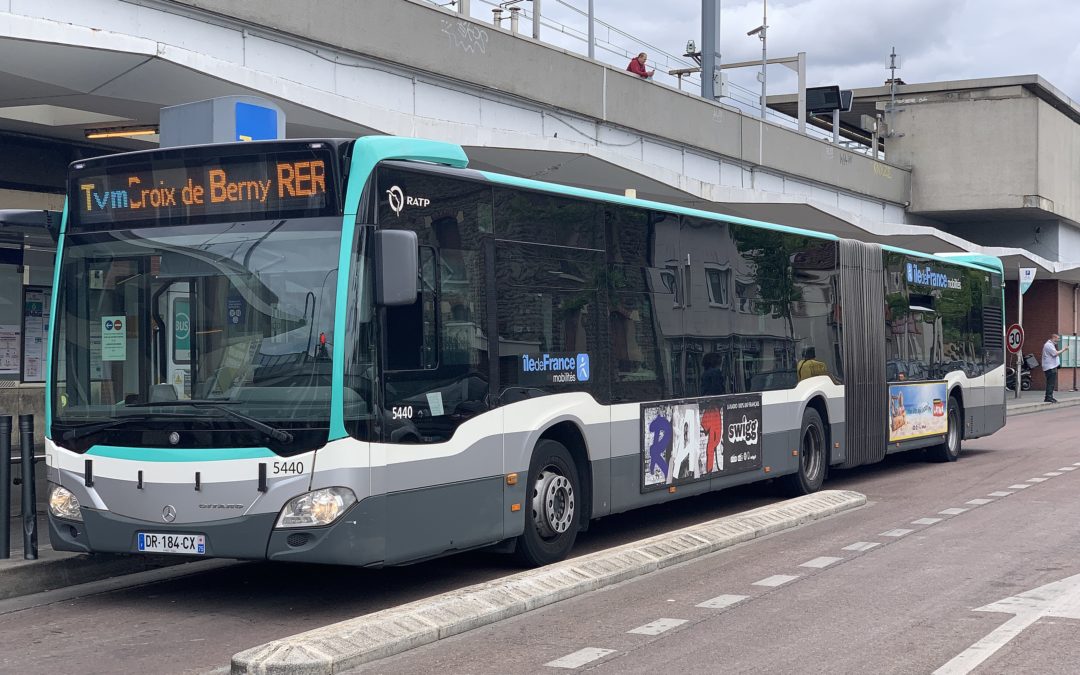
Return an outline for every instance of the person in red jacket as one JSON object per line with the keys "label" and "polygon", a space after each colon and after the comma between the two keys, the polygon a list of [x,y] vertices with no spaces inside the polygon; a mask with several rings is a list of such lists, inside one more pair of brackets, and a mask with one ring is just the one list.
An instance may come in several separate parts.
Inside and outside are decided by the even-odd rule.
{"label": "person in red jacket", "polygon": [[654,75],[655,70],[647,70],[645,66],[647,59],[647,54],[642,52],[635,58],[631,60],[627,68],[627,70],[645,79],[650,78]]}

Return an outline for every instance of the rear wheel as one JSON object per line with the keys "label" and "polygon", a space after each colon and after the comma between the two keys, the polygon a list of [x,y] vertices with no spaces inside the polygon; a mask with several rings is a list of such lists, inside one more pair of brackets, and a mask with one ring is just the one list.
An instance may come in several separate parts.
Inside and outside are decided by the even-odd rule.
{"label": "rear wheel", "polygon": [[564,559],[573,546],[580,524],[579,485],[576,467],[568,450],[562,444],[552,440],[546,439],[540,441],[535,448],[529,471],[529,485],[526,497],[527,512],[524,532],[517,540],[516,555],[521,562],[531,566],[542,566]]}
{"label": "rear wheel", "polygon": [[827,464],[827,435],[825,426],[818,411],[813,408],[807,408],[804,413],[801,430],[799,452],[799,467],[797,473],[784,477],[782,484],[783,489],[788,495],[798,496],[813,493],[820,489],[824,481]]}
{"label": "rear wheel", "polygon": [[946,434],[942,443],[929,449],[929,455],[933,460],[941,462],[953,462],[957,460],[961,450],[961,435],[963,426],[961,410],[957,398],[949,397],[948,404],[947,421],[948,425]]}

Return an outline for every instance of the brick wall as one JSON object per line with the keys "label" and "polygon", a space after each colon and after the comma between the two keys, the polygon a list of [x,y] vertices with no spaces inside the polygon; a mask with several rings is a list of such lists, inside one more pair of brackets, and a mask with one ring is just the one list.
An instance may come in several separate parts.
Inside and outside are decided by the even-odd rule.
{"label": "brick wall", "polygon": [[[1079,332],[1074,324],[1074,293],[1075,285],[1054,280],[1036,280],[1024,296],[1024,320],[1025,342],[1022,348],[1022,354],[1032,353],[1040,359],[1043,344],[1051,333],[1066,335]],[[1016,323],[1017,318],[1017,283],[1011,281],[1006,283],[1006,326]],[[1072,368],[1060,370],[1058,385],[1059,390],[1074,389],[1080,382],[1080,378]],[[1046,383],[1040,368],[1032,372],[1032,389],[1043,389]],[[1015,359],[1011,359],[1008,365],[1015,365]]]}

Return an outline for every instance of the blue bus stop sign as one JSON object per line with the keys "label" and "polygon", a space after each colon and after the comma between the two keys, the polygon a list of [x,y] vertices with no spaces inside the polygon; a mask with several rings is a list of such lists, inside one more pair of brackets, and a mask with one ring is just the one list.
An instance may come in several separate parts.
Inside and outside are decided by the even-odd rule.
{"label": "blue bus stop sign", "polygon": [[235,130],[236,136],[235,140],[240,141],[273,140],[278,138],[277,125],[277,111],[270,108],[237,101],[235,105]]}

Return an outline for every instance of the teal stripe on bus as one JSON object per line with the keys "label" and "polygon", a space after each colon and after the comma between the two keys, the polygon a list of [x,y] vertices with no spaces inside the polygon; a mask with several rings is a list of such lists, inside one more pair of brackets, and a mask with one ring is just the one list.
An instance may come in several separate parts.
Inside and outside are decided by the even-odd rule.
{"label": "teal stripe on bus", "polygon": [[86,456],[138,461],[159,462],[199,462],[273,458],[278,456],[267,448],[235,448],[213,449],[148,448],[95,445],[86,452]]}
{"label": "teal stripe on bus", "polygon": [[54,348],[54,332],[53,327],[59,320],[56,313],[58,297],[60,291],[59,280],[61,265],[61,256],[64,246],[67,219],[68,215],[68,203],[65,199],[54,264],[53,282],[50,303],[50,326],[48,326],[47,345],[47,355],[45,367],[46,386],[45,391],[45,426],[43,432],[45,438],[51,440],[52,403],[54,391],[54,385],[52,376]]}
{"label": "teal stripe on bus", "polygon": [[339,255],[333,351],[332,384],[329,441],[347,437],[344,424],[343,403],[345,341],[347,334],[346,320],[352,253],[351,247],[354,239],[357,213],[363,191],[376,165],[382,161],[394,159],[428,162],[462,168],[468,166],[468,158],[460,145],[435,141],[387,136],[369,136],[357,140],[354,145],[345,200]]}

